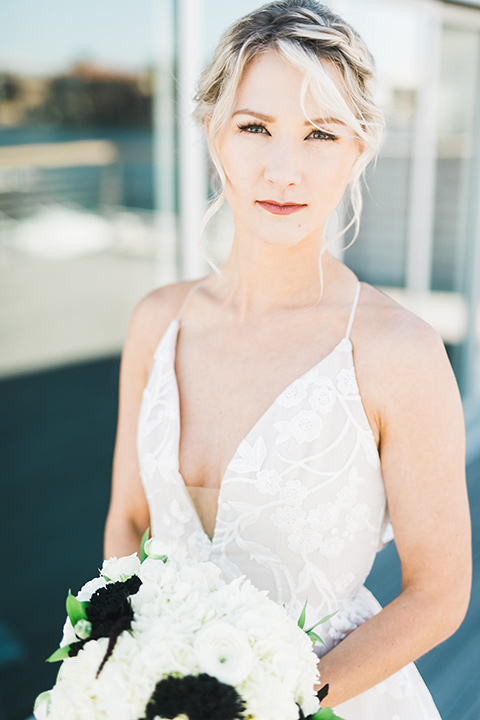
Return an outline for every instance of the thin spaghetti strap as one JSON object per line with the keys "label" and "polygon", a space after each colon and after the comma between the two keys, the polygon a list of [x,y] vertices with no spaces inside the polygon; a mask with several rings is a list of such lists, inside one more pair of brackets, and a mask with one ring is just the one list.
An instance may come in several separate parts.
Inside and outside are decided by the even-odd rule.
{"label": "thin spaghetti strap", "polygon": [[199,281],[193,285],[187,293],[184,299],[176,316],[175,320],[180,323],[181,317],[193,291],[208,278],[204,278]]}
{"label": "thin spaghetti strap", "polygon": [[353,302],[345,336],[346,339],[349,339],[358,303],[360,294],[361,287],[361,283],[359,280],[358,282],[355,295]]}

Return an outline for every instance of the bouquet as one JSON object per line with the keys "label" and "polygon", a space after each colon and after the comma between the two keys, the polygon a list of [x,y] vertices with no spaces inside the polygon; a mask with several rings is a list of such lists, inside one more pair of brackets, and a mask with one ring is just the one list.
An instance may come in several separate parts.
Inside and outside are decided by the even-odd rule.
{"label": "bouquet", "polygon": [[66,605],[68,613],[60,646],[48,661],[62,661],[54,688],[38,696],[34,709],[36,720],[152,720],[159,718],[199,720],[296,720],[309,717],[318,720],[336,717],[329,708],[321,708],[313,687],[319,680],[317,658],[312,649],[312,640],[319,640],[312,627],[304,632],[305,607],[298,624],[277,604],[243,578],[227,583],[221,579],[219,569],[211,563],[189,560],[179,563],[167,556],[168,550],[159,538],[143,539],[140,559],[135,555],[105,561],[98,577],[86,583],[75,598],[69,591]]}

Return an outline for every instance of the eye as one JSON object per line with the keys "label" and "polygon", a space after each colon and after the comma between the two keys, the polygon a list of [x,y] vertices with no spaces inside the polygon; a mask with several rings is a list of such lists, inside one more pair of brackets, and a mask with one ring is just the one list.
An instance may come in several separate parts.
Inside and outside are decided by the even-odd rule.
{"label": "eye", "polygon": [[308,137],[313,139],[320,140],[327,140],[334,141],[338,140],[338,137],[334,135],[321,130],[313,130]]}
{"label": "eye", "polygon": [[258,124],[239,124],[237,127],[242,131],[252,134],[268,134],[267,128],[264,125],[256,123]]}

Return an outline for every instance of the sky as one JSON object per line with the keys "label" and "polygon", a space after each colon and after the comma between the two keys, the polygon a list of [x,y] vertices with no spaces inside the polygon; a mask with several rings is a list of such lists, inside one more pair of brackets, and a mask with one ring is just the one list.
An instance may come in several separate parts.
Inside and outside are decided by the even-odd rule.
{"label": "sky", "polygon": [[161,3],[166,0],[57,0],[1,0],[0,5],[0,68],[6,70],[33,72],[37,74],[47,74],[56,72],[77,59],[92,59],[101,64],[127,70],[144,69],[152,60],[152,25],[153,3],[157,1]]}
{"label": "sky", "polygon": [[[52,0],[0,0],[0,71],[24,72],[28,74],[47,75],[63,71],[78,60],[89,60],[107,68],[129,71],[145,70],[171,45],[165,34],[171,28],[169,14],[171,0]],[[419,29],[422,14],[413,3],[385,0],[331,0],[330,5],[354,25],[364,37],[385,73],[403,75],[407,84],[413,65],[418,65]],[[195,4],[204,3],[206,19],[202,30],[207,57],[225,27],[240,15],[260,5],[259,0],[192,0]],[[401,84],[403,78],[394,78]]]}

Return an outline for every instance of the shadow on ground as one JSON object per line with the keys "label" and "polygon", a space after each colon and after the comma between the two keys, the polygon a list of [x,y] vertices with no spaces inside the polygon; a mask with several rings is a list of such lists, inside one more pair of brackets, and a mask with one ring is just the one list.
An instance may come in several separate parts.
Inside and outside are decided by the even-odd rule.
{"label": "shadow on ground", "polygon": [[[101,566],[103,527],[108,505],[117,408],[119,358],[108,359],[0,381],[0,430],[2,441],[2,561],[2,591],[0,595],[0,720],[23,720],[30,715],[35,695],[53,685],[58,667],[45,663],[45,658],[57,647],[63,622],[65,596],[69,586],[74,593]],[[417,664],[432,693],[444,720],[480,720],[480,656],[478,648],[480,637],[480,586],[477,573],[469,613],[460,630],[450,639],[421,659]],[[400,592],[400,578],[398,558],[392,543],[379,554],[367,584],[383,605]],[[468,469],[470,496],[474,521],[474,550],[476,567],[480,564],[478,526],[480,522],[480,459]]]}

